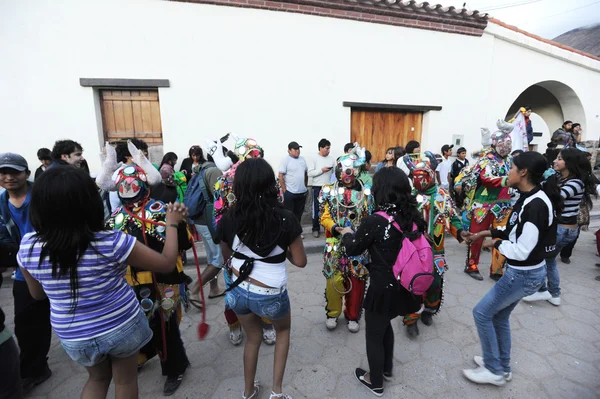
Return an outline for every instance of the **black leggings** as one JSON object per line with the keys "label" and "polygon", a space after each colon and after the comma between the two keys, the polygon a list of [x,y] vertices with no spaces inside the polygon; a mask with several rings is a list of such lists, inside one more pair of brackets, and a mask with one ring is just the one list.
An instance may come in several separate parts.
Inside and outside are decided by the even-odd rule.
{"label": "black leggings", "polygon": [[393,366],[394,334],[389,316],[365,310],[366,332],[366,348],[372,387],[377,388],[383,387],[383,372],[391,373]]}

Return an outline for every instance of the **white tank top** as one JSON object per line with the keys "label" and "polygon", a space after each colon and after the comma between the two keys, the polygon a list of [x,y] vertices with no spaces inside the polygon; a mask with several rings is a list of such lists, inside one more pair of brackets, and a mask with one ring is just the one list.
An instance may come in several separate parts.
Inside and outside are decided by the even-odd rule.
{"label": "white tank top", "polygon": [[[261,262],[260,259],[266,259],[283,253],[284,249],[277,245],[266,257],[262,257],[256,254],[247,247],[236,235],[234,239],[232,247],[235,251],[248,257],[254,259],[254,265],[249,277],[269,287],[276,288],[280,288],[287,284],[287,271],[286,262],[284,261],[280,263],[271,263]],[[233,257],[231,261],[232,267],[239,272],[240,267],[244,264],[245,260]]]}

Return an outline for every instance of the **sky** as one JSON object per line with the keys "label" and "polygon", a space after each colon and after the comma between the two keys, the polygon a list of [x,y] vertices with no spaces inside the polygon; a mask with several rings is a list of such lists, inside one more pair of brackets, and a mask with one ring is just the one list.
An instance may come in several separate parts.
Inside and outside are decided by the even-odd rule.
{"label": "sky", "polygon": [[579,27],[600,23],[600,0],[471,0],[426,0],[431,4],[441,4],[445,6],[453,6],[460,9],[466,1],[466,8],[470,10],[478,10],[504,22],[547,39],[552,39],[561,34]]}

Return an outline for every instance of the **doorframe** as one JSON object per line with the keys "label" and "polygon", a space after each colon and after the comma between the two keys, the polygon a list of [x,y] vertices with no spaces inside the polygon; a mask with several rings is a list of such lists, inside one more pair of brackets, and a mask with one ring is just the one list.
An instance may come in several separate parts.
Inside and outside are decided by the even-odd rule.
{"label": "doorframe", "polygon": [[380,111],[410,112],[421,112],[425,113],[429,111],[441,111],[443,106],[423,105],[390,104],[375,103],[355,102],[344,101],[342,106],[357,110]]}

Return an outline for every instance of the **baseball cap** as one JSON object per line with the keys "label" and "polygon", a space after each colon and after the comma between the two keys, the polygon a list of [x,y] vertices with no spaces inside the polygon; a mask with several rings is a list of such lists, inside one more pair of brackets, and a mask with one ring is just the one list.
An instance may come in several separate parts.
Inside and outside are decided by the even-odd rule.
{"label": "baseball cap", "polygon": [[24,157],[18,154],[12,153],[4,153],[0,155],[0,168],[8,168],[16,170],[21,172],[27,170],[28,170],[28,164]]}
{"label": "baseball cap", "polygon": [[297,143],[298,142],[293,141],[288,144],[288,149],[298,149],[303,147],[301,146]]}
{"label": "baseball cap", "polygon": [[455,145],[450,145],[444,144],[446,145],[443,145],[441,149],[442,153],[443,153],[453,148],[454,146]]}

